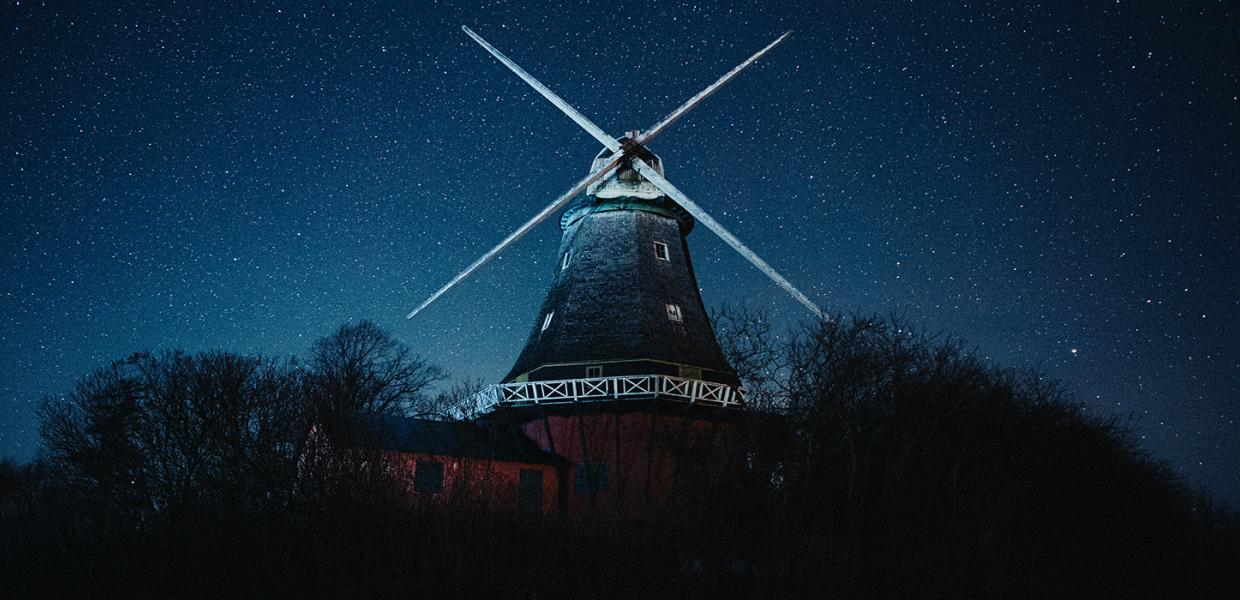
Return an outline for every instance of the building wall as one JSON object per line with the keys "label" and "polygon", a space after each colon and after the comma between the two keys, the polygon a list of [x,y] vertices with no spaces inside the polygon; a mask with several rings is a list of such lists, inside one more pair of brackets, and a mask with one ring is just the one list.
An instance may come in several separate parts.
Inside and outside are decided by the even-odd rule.
{"label": "building wall", "polygon": [[[542,497],[542,516],[554,517],[558,510],[559,475],[555,466],[456,456],[394,451],[388,451],[388,458],[402,479],[407,482],[410,498],[419,505],[478,509],[495,513],[516,515],[519,509],[519,486],[520,472],[524,469],[537,470],[543,473]],[[434,494],[414,491],[417,461],[440,462],[443,466],[443,490]]]}
{"label": "building wall", "polygon": [[[677,219],[643,210],[611,210],[589,214],[564,231],[554,279],[523,349],[505,382],[524,376],[534,379],[548,379],[556,377],[551,371],[538,371],[538,367],[561,364],[581,364],[622,360],[653,360],[713,371],[715,380],[733,384],[740,383],[720,348],[698,290],[687,246]],[[655,242],[666,244],[667,260],[656,257]],[[680,320],[669,319],[668,304],[679,306]],[[571,253],[567,268],[562,268],[565,255]]]}
{"label": "building wall", "polygon": [[[737,455],[737,431],[735,425],[727,421],[694,416],[643,412],[612,413],[594,412],[552,415],[528,421],[523,426],[524,432],[548,451],[553,451],[567,460],[561,476],[564,514],[570,519],[593,515],[638,516],[662,510],[674,504],[706,501],[699,497],[729,477],[733,477],[743,463]],[[606,489],[580,489],[577,469],[580,464],[606,464]]]}

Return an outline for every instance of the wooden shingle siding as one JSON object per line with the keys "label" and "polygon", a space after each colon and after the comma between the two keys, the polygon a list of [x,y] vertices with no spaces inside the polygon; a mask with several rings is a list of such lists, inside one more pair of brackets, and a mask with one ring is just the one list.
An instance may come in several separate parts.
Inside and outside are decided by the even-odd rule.
{"label": "wooden shingle siding", "polygon": [[[557,271],[527,343],[504,382],[528,373],[531,380],[547,378],[553,372],[539,367],[573,363],[651,360],[702,368],[726,383],[737,383],[735,373],[723,355],[702,302],[680,222],[669,216],[640,209],[594,211],[568,225],[563,234],[559,255],[572,254],[573,268]],[[667,242],[668,260],[659,259],[655,251],[655,241]],[[668,304],[679,307],[681,321],[668,319]],[[546,314],[556,314],[544,332],[542,327]]]}

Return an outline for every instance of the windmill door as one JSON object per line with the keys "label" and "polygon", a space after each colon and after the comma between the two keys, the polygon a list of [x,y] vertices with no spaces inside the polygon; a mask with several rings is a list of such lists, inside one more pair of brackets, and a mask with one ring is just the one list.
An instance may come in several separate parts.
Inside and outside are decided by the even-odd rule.
{"label": "windmill door", "polygon": [[521,469],[519,476],[519,510],[522,518],[536,519],[542,516],[543,488],[543,471],[535,469]]}

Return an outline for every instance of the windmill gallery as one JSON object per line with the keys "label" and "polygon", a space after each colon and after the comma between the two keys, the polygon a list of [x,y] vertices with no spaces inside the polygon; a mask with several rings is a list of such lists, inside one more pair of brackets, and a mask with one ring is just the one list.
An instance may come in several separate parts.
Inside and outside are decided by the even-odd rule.
{"label": "windmill gallery", "polygon": [[443,505],[478,500],[490,509],[533,517],[639,516],[678,502],[688,502],[726,483],[745,458],[738,455],[737,434],[755,417],[746,409],[740,380],[719,346],[699,293],[686,240],[696,223],[705,225],[821,319],[822,310],[664,177],[661,159],[646,147],[653,139],[788,37],[786,32],[651,127],[616,140],[466,26],[462,30],[602,144],[588,175],[445,285],[408,315],[412,318],[547,218],[564,208],[559,221],[563,233],[553,281],[525,345],[503,382],[482,390],[479,402],[488,409],[472,422],[451,423],[399,417],[366,417],[353,444],[382,452],[407,475],[415,502]]}

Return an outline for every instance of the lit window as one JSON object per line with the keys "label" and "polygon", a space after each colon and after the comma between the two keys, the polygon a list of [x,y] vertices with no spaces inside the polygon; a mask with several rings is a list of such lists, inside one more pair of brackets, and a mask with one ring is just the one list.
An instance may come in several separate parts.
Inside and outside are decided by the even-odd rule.
{"label": "lit window", "polygon": [[656,257],[660,260],[669,261],[670,259],[669,250],[667,244],[660,242],[654,242]]}
{"label": "lit window", "polygon": [[554,315],[554,311],[548,313],[545,317],[540,331],[544,331],[547,330],[551,323]]}
{"label": "lit window", "polygon": [[608,463],[578,463],[576,467],[575,488],[576,493],[599,493],[606,492],[608,488]]}
{"label": "lit window", "polygon": [[561,268],[563,270],[567,269],[571,261],[572,254],[572,250],[570,249],[566,251],[563,257]]}
{"label": "lit window", "polygon": [[414,477],[414,491],[424,493],[439,493],[443,491],[444,466],[442,462],[432,461],[416,461]]}
{"label": "lit window", "polygon": [[675,304],[667,304],[666,307],[668,318],[673,321],[681,322],[683,319],[681,308]]}
{"label": "lit window", "polygon": [[586,374],[587,378],[597,378],[602,376],[602,366],[592,366],[586,368]]}

